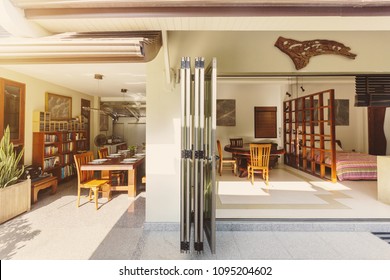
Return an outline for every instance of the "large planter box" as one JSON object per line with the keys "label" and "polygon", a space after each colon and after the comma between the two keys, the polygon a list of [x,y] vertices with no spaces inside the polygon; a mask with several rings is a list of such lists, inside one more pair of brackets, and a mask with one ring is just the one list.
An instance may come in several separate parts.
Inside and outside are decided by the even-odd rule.
{"label": "large planter box", "polygon": [[32,180],[28,179],[23,181],[5,188],[0,188],[0,224],[5,222],[22,213],[30,210],[31,204],[31,181]]}

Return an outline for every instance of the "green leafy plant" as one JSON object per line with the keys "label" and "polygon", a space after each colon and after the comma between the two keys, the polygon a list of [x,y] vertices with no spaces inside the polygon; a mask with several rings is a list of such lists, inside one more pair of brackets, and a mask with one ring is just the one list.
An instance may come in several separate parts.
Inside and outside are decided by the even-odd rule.
{"label": "green leafy plant", "polygon": [[17,183],[19,178],[24,172],[24,166],[19,166],[19,163],[23,155],[24,148],[18,153],[14,150],[14,146],[10,139],[10,130],[8,125],[6,129],[5,129],[3,137],[0,142],[0,188],[4,188],[12,185]]}

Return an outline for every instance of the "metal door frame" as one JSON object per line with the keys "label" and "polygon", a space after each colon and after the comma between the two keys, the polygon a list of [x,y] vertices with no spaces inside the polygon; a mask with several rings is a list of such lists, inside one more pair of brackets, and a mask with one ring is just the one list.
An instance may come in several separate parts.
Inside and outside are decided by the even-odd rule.
{"label": "metal door frame", "polygon": [[215,253],[215,213],[216,209],[215,196],[215,170],[216,166],[215,161],[216,98],[216,61],[215,57],[208,68],[207,80],[205,83],[205,75],[204,58],[200,57],[195,58],[195,63],[193,79],[191,81],[191,61],[189,57],[183,57],[181,61],[180,77],[181,93],[181,176],[180,229],[180,247],[182,252],[188,252],[190,249],[192,228],[194,237],[194,250],[201,253],[204,249],[204,231],[205,233],[212,253]]}

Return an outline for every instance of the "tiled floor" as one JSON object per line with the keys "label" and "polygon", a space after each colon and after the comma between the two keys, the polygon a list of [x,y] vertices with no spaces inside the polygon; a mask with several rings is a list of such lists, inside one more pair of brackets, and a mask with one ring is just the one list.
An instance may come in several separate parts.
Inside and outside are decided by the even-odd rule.
{"label": "tiled floor", "polygon": [[[263,221],[256,225],[249,225],[244,221],[229,222],[219,221],[217,235],[217,252],[214,256],[206,246],[204,254],[181,253],[179,247],[179,231],[175,230],[175,225],[169,230],[162,231],[152,230],[144,224],[145,210],[145,198],[143,193],[136,200],[128,198],[126,194],[118,194],[109,202],[96,211],[93,204],[86,203],[79,208],[76,207],[76,188],[74,182],[66,185],[60,185],[57,194],[52,196],[48,192],[41,195],[37,204],[34,204],[32,210],[0,226],[0,259],[77,260],[92,259],[115,260],[140,259],[145,260],[168,259],[173,260],[244,259],[297,259],[336,259],[381,259],[390,260],[390,245],[384,241],[370,233],[370,229],[356,230],[356,224],[350,223],[343,229],[346,223],[328,225],[312,222],[280,221]],[[390,224],[381,222],[378,224],[385,229],[390,228]],[[288,222],[287,226],[282,223]]]}
{"label": "tiled floor", "polygon": [[264,181],[258,175],[253,186],[248,179],[235,176],[229,171],[224,172],[222,176],[218,175],[219,185],[217,200],[217,218],[300,218],[359,219],[363,218],[390,219],[390,206],[377,200],[377,181],[344,181],[335,183],[327,182],[321,179],[283,165],[279,165],[270,172],[269,186],[265,185]]}

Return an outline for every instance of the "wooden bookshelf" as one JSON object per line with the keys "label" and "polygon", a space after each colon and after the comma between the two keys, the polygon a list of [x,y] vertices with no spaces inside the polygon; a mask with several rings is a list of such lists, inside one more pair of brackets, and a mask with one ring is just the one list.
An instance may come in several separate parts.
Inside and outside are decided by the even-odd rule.
{"label": "wooden bookshelf", "polygon": [[62,181],[67,179],[72,178],[76,175],[76,170],[74,165],[73,156],[76,153],[85,151],[87,147],[86,131],[82,130],[75,131],[67,131],[45,132],[33,132],[33,156],[32,161],[34,165],[42,167],[43,172],[51,173],[57,177],[58,181]]}
{"label": "wooden bookshelf", "polygon": [[323,178],[328,178],[334,182],[337,181],[336,172],[335,133],[334,114],[333,110],[334,98],[334,90],[328,90],[293,99],[291,99],[283,102],[284,138],[284,147],[285,151],[284,162],[285,164]]}

